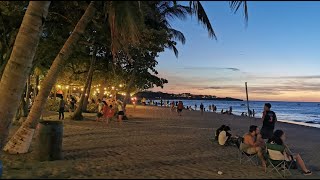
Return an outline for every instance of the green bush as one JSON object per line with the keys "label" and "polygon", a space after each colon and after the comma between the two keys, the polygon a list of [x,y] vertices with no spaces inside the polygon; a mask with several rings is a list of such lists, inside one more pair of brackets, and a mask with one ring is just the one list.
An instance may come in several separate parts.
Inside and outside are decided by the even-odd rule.
{"label": "green bush", "polygon": [[92,103],[91,103],[87,105],[87,112],[92,113],[97,113],[98,109],[98,106],[96,104]]}
{"label": "green bush", "polygon": [[56,100],[52,99],[48,99],[46,103],[45,108],[47,111],[53,111],[58,112],[59,110],[59,99],[57,98]]}

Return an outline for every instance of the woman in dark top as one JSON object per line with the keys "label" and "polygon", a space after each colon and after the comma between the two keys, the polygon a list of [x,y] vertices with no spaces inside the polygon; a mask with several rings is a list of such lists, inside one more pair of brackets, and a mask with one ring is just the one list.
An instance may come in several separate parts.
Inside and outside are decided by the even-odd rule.
{"label": "woman in dark top", "polygon": [[292,154],[288,148],[284,143],[286,139],[285,133],[281,130],[276,130],[273,134],[272,138],[268,140],[268,143],[280,145],[282,145],[286,147],[284,153],[285,159],[288,159],[289,161],[293,159],[295,159],[297,163],[303,171],[304,175],[310,175],[313,173],[309,170],[308,170],[303,160],[299,154]]}

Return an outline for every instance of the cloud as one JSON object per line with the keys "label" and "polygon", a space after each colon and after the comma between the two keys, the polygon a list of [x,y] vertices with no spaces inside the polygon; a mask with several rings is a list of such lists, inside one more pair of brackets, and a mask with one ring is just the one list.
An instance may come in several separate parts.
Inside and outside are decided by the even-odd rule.
{"label": "cloud", "polygon": [[309,76],[281,76],[277,78],[286,79],[320,79],[320,75],[311,75]]}
{"label": "cloud", "polygon": [[214,70],[212,69],[219,70],[227,70],[236,71],[240,71],[240,69],[232,67],[184,67],[181,69],[190,70]]}

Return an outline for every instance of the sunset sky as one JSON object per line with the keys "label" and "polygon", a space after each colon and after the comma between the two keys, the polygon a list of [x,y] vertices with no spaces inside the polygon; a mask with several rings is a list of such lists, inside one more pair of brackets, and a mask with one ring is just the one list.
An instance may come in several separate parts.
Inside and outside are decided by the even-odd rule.
{"label": "sunset sky", "polygon": [[158,91],[174,93],[182,93],[187,92],[197,94],[207,94],[222,97],[227,96],[244,99],[245,95],[244,83],[248,81],[249,99],[254,100],[303,101],[320,102],[320,25],[319,21],[320,13],[320,2],[248,2],[249,14],[248,26],[246,27],[242,12],[235,14],[231,12],[228,2],[202,2],[215,30],[218,40],[209,39],[207,32],[193,17],[184,21],[175,19],[171,23],[174,28],[183,32],[187,40],[185,45],[178,44],[179,56],[177,60],[172,51],[168,50],[160,54],[158,69],[161,77],[167,78],[169,82],[163,89],[154,87],[153,91]]}

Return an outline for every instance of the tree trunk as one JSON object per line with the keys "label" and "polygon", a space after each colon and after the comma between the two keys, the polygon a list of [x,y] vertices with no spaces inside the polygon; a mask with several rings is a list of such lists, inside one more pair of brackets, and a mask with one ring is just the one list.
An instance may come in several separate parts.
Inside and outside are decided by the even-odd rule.
{"label": "tree trunk", "polygon": [[134,85],[134,81],[136,73],[136,69],[135,66],[131,77],[129,82],[127,86],[127,90],[125,98],[124,97],[123,108],[124,112],[126,112],[126,107],[127,103],[130,99],[130,90],[133,85]]}
{"label": "tree trunk", "polygon": [[17,35],[11,55],[9,61],[8,61],[3,73],[0,84],[0,149],[2,149],[6,142],[10,126],[13,118],[19,106],[21,95],[25,87],[26,82],[31,70],[34,57],[42,32],[43,24],[48,12],[50,1],[30,1],[28,7],[21,24],[19,31]]}
{"label": "tree trunk", "polygon": [[22,93],[20,102],[19,107],[17,111],[13,120],[13,124],[15,125],[19,125],[19,119],[20,119],[22,115],[21,115],[23,111],[23,109],[25,105],[24,95],[26,91],[26,90]]}
{"label": "tree trunk", "polygon": [[23,117],[27,117],[29,112],[29,107],[30,101],[29,99],[31,90],[30,89],[30,75],[27,80],[26,90],[26,94],[25,99],[26,97],[25,103],[23,109]]}
{"label": "tree trunk", "polygon": [[[83,120],[82,111],[84,103],[85,95],[87,91],[88,88],[91,88],[89,87],[90,79],[92,78],[94,70],[94,67],[96,59],[96,52],[97,48],[95,47],[94,46],[93,55],[91,61],[89,70],[88,74],[84,88],[84,89],[81,95],[80,99],[79,104],[75,112],[72,117],[73,120]],[[87,96],[89,96],[88,94]]]}
{"label": "tree trunk", "polygon": [[[33,135],[33,133],[40,117],[53,85],[55,84],[60,71],[63,67],[65,62],[69,57],[73,51],[73,47],[75,46],[78,41],[80,37],[85,31],[86,27],[93,18],[97,9],[94,6],[93,0],[89,5],[84,14],[78,22],[74,30],[65,43],[57,56],[53,62],[50,68],[46,77],[43,82],[41,87],[28,116],[26,121],[22,125],[10,140],[7,144],[4,150],[12,154],[26,153],[29,149]],[[30,1],[33,2],[38,2],[36,1]]]}
{"label": "tree trunk", "polygon": [[39,75],[36,75],[35,78],[35,84],[36,82],[35,87],[35,91],[34,94],[35,92],[34,96],[35,98],[38,94],[39,90],[38,86],[39,88]]}
{"label": "tree trunk", "polygon": [[85,98],[82,109],[83,112],[87,112],[87,106],[89,102],[89,99],[91,90],[91,86],[93,77],[93,72],[90,78],[89,84],[86,92],[87,96],[85,96]]}

